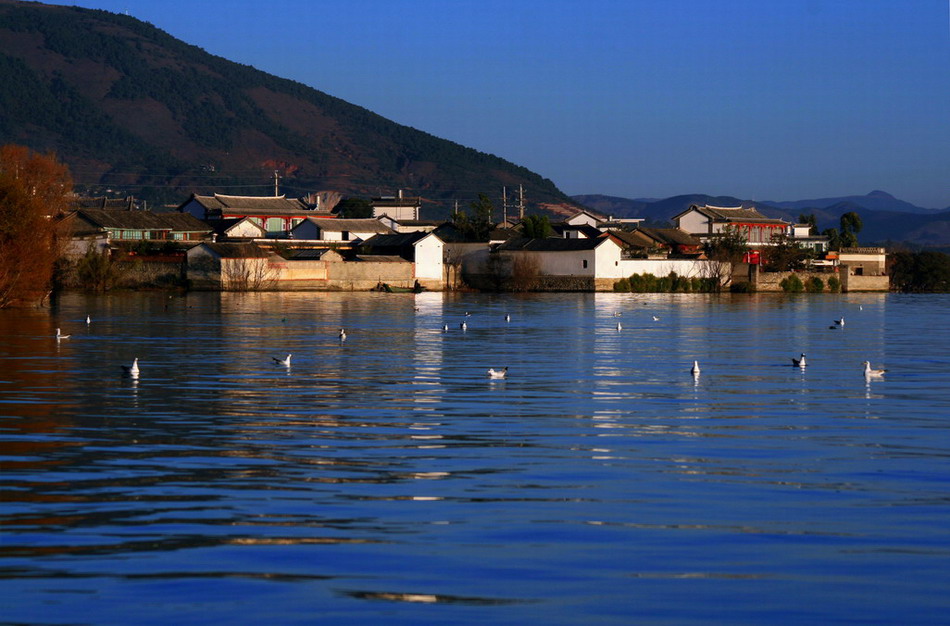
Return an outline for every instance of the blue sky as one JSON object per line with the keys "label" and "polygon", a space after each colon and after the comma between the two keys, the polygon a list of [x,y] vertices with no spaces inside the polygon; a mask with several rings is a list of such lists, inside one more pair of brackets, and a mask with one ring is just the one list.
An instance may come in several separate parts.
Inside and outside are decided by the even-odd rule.
{"label": "blue sky", "polygon": [[313,87],[402,123],[521,164],[554,181],[567,194],[599,193],[633,198],[705,193],[765,201],[863,194],[878,188],[926,208],[950,208],[950,0],[286,0],[73,0],[70,4],[130,14],[206,51]]}

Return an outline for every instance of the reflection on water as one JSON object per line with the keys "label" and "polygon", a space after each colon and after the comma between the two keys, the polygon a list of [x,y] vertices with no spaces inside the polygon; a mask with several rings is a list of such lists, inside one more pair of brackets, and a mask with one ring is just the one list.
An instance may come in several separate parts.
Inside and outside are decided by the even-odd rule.
{"label": "reflection on water", "polygon": [[[288,294],[68,296],[50,311],[0,312],[0,458],[3,474],[0,556],[5,622],[127,622],[147,604],[150,621],[386,622],[428,623],[726,622],[730,623],[867,621],[941,623],[949,607],[950,497],[948,298],[941,296],[854,295],[810,297],[594,294],[512,295]],[[866,380],[860,370],[864,359],[889,368],[885,379]],[[138,357],[140,378],[122,377],[120,366]],[[508,379],[488,380],[487,368],[505,366]],[[807,352],[808,368],[791,367],[790,357]],[[849,326],[832,331],[828,323],[844,314]],[[290,368],[273,363],[292,352]],[[55,327],[72,337],[56,341]]]}

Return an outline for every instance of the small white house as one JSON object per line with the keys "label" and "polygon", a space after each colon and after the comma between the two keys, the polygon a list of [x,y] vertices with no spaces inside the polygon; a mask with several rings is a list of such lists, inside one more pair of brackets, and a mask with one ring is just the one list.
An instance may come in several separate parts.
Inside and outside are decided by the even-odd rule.
{"label": "small white house", "polygon": [[612,290],[613,282],[622,277],[621,260],[622,247],[620,241],[609,234],[595,239],[583,238],[579,239],[569,238],[519,239],[510,240],[497,247],[496,253],[513,260],[521,257],[536,265],[539,276],[567,278],[583,278],[589,280],[595,290]]}
{"label": "small white house", "polygon": [[413,262],[415,277],[423,286],[442,289],[443,279],[443,255],[444,243],[436,234],[417,231],[409,233],[395,234],[381,234],[368,239],[360,245],[360,249],[363,254],[381,255],[395,255]]}
{"label": "small white house", "polygon": [[604,219],[587,211],[581,211],[566,220],[565,223],[571,226],[580,226],[584,225],[588,226],[597,227]]}
{"label": "small white house", "polygon": [[310,240],[334,242],[341,242],[362,241],[380,234],[393,234],[392,230],[377,219],[371,218],[351,219],[329,218],[307,218],[291,230],[291,237],[296,240]]}
{"label": "small white house", "polygon": [[265,238],[267,233],[265,229],[256,221],[246,217],[244,218],[232,218],[219,220],[213,223],[215,230],[215,235],[221,238],[234,239],[248,239]]}
{"label": "small white house", "polygon": [[394,196],[375,197],[370,200],[370,203],[373,208],[373,217],[378,218],[385,215],[397,221],[408,220],[419,220],[422,201],[421,197],[414,197],[404,196],[402,190],[399,190],[398,195]]}

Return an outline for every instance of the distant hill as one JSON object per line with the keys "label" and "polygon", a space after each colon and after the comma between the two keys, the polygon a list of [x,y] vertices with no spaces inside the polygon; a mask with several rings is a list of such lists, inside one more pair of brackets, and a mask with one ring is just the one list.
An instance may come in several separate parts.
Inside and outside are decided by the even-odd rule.
{"label": "distant hill", "polygon": [[863,226],[858,239],[863,243],[905,243],[914,246],[943,249],[950,246],[950,210],[937,211],[920,208],[879,191],[865,196],[849,196],[844,199],[836,199],[772,202],[756,202],[725,196],[712,196],[700,194],[682,195],[652,202],[597,195],[573,196],[574,200],[587,207],[619,217],[640,217],[652,224],[670,223],[673,216],[685,210],[692,204],[708,204],[716,206],[753,206],[766,216],[797,222],[801,214],[814,214],[821,230],[839,226],[841,214],[854,211],[862,218]]}
{"label": "distant hill", "polygon": [[791,210],[796,210],[816,208],[826,208],[843,203],[850,203],[868,210],[928,214],[933,214],[938,211],[932,209],[922,208],[898,199],[884,191],[875,190],[864,196],[850,196],[805,200],[772,202],[767,200],[763,204]]}
{"label": "distant hill", "polygon": [[89,193],[102,193],[110,187],[158,202],[181,202],[190,192],[265,195],[273,192],[273,170],[280,171],[282,191],[293,197],[325,189],[359,196],[394,195],[399,188],[426,199],[425,216],[439,218],[427,209],[437,205],[444,213],[456,198],[465,205],[482,191],[495,198],[505,185],[514,190],[523,184],[528,205],[574,205],[550,180],[508,161],[387,120],[377,114],[301,84],[217,57],[132,17],[102,11],[9,0],[0,0],[0,143],[20,143],[42,151],[53,150],[70,166],[77,181],[92,183]]}

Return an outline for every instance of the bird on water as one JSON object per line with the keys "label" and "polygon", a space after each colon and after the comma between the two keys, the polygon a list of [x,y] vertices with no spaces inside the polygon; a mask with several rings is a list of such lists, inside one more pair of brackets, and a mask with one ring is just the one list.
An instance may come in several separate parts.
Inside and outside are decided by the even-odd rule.
{"label": "bird on water", "polygon": [[139,375],[138,357],[136,357],[131,365],[123,365],[121,366],[123,373],[132,377],[136,379]]}
{"label": "bird on water", "polygon": [[870,378],[879,378],[884,376],[886,369],[877,369],[871,368],[869,361],[864,361],[864,373],[865,377]]}
{"label": "bird on water", "polygon": [[501,379],[506,378],[508,370],[507,366],[499,370],[496,370],[490,367],[487,371],[489,378],[496,379]]}

